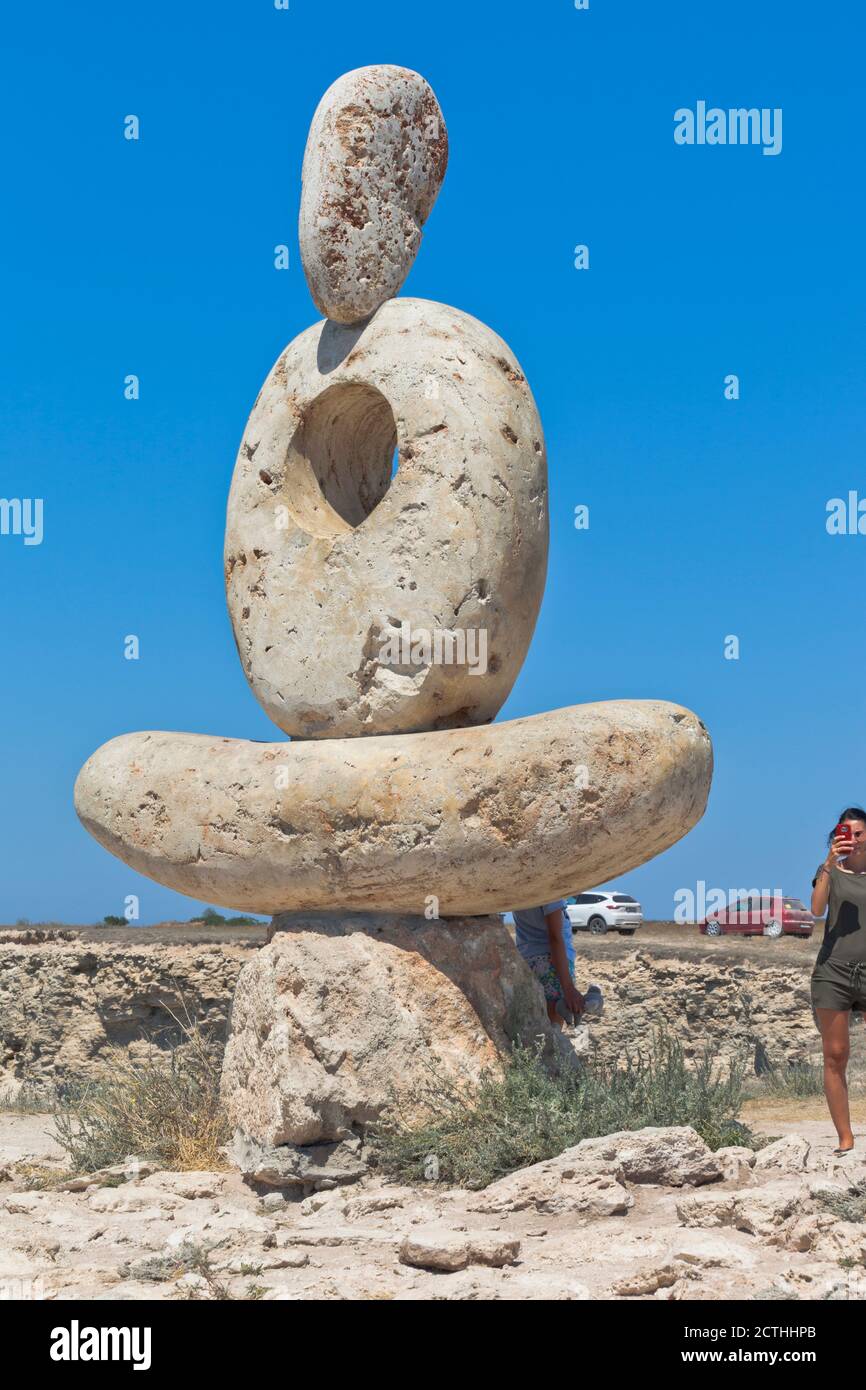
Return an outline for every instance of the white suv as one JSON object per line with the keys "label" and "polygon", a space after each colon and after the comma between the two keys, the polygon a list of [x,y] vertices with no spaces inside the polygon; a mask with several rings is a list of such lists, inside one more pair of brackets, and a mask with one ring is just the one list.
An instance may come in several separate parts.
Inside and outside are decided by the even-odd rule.
{"label": "white suv", "polygon": [[632,935],[643,920],[641,906],[633,897],[624,894],[595,891],[577,895],[572,903],[568,903],[567,912],[573,933],[583,929],[595,934],[603,934],[612,929],[623,935]]}

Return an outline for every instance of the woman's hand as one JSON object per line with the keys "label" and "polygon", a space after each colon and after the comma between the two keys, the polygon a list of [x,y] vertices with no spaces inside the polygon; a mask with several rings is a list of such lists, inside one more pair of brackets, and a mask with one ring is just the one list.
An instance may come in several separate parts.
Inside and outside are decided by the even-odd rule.
{"label": "woman's hand", "polygon": [[840,837],[836,837],[828,853],[825,865],[828,869],[834,865],[838,865],[841,859],[847,857],[851,852],[853,846],[851,840]]}

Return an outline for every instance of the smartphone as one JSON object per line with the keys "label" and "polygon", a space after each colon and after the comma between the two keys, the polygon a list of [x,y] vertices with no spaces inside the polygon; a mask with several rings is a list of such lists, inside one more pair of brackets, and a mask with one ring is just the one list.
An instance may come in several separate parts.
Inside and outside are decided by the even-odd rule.
{"label": "smartphone", "polygon": [[838,823],[833,832],[833,839],[837,838],[851,842],[853,835],[851,826],[846,823]]}

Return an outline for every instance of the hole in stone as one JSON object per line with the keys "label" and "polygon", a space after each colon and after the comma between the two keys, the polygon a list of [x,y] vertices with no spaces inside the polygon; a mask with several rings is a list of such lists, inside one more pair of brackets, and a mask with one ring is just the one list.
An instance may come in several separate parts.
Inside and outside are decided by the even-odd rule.
{"label": "hole in stone", "polygon": [[330,386],[310,403],[290,443],[287,455],[285,499],[287,505],[298,525],[312,535],[325,537],[356,528],[368,518],[386,494],[398,467],[396,422],[387,399],[375,387],[358,383],[343,383]]}

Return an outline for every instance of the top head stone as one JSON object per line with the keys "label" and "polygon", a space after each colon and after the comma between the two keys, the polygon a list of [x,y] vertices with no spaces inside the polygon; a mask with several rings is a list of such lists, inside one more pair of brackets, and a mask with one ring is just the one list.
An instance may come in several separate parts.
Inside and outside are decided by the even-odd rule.
{"label": "top head stone", "polygon": [[421,241],[421,229],[432,208],[445,175],[448,156],[447,130],[441,110],[429,84],[417,72],[391,65],[373,65],[344,74],[327,90],[314,115],[304,155],[299,229],[300,253],[310,292],[319,310],[328,318],[345,324],[363,321],[399,291],[412,266]]}

